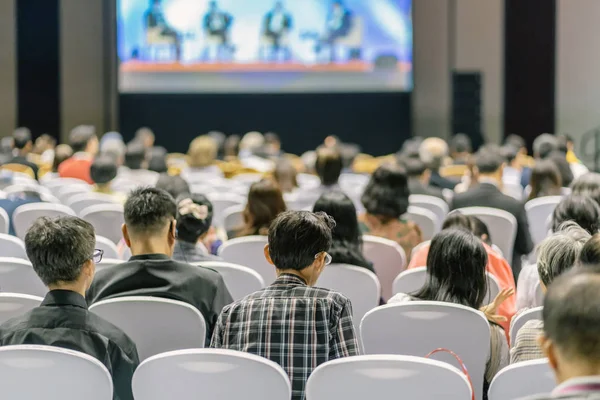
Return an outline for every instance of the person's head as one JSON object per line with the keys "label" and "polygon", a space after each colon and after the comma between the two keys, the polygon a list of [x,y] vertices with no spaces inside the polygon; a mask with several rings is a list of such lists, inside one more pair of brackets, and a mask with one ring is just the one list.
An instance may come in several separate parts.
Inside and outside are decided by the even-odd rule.
{"label": "person's head", "polygon": [[155,136],[153,132],[150,128],[146,127],[142,127],[136,131],[134,141],[139,142],[146,150],[154,146]]}
{"label": "person's head", "polygon": [[161,173],[155,185],[156,188],[163,190],[167,192],[175,199],[176,199],[183,195],[190,193],[190,188],[188,183],[180,176],[171,176],[166,173]]}
{"label": "person's head", "polygon": [[301,276],[310,287],[315,284],[320,274],[327,264],[327,255],[332,243],[332,231],[335,226],[335,221],[325,213],[314,213],[306,211],[287,211],[280,214],[272,223],[269,230],[268,243],[265,247],[265,256],[269,262],[275,266],[278,274],[285,273],[290,273]]}
{"label": "person's head", "polygon": [[459,211],[451,211],[446,217],[442,225],[442,230],[453,229],[462,229],[473,233],[473,222],[470,216],[463,214]]}
{"label": "person's head", "polygon": [[27,128],[17,128],[13,133],[13,144],[14,148],[18,150],[21,154],[25,154],[29,153],[32,149],[33,144],[30,130]]}
{"label": "person's head", "polygon": [[545,157],[555,163],[560,173],[563,187],[567,187],[570,186],[574,178],[572,171],[564,153],[556,151]]}
{"label": "person's head", "polygon": [[359,246],[361,243],[361,233],[359,227],[356,210],[354,203],[344,192],[335,191],[323,193],[313,206],[313,212],[324,212],[335,220],[336,225],[333,231],[333,238],[334,242],[341,243],[345,245]]}
{"label": "person's head", "polygon": [[95,251],[95,232],[92,225],[80,218],[68,216],[54,218],[44,217],[38,218],[28,230],[24,239],[27,256],[32,265],[35,272],[49,289],[62,289],[75,291],[83,295],[92,283],[95,271],[94,256],[98,254]]}
{"label": "person's head", "polygon": [[279,154],[281,150],[281,141],[279,135],[273,132],[269,132],[264,134],[264,149],[267,154],[275,156]]}
{"label": "person's head", "polygon": [[583,266],[600,265],[600,233],[596,233],[585,243],[580,253],[579,257],[578,264]]}
{"label": "person's head", "polygon": [[558,168],[552,160],[547,159],[545,160],[538,160],[535,164],[531,171],[530,184],[531,188],[531,192],[529,196],[529,200],[540,197],[546,196],[561,195],[562,179]]}
{"label": "person's head", "polygon": [[87,153],[91,155],[95,155],[98,151],[99,145],[98,139],[95,128],[90,125],[81,125],[74,128],[70,133],[69,138],[69,142],[71,147],[75,153],[79,152],[83,152]]}
{"label": "person's head", "polygon": [[378,218],[383,224],[397,219],[407,211],[409,192],[407,175],[404,168],[395,164],[386,164],[378,168],[373,174],[363,193],[361,200],[363,205],[368,213]]}
{"label": "person's head", "polygon": [[427,185],[429,182],[431,174],[430,170],[428,170],[425,164],[418,158],[403,158],[399,160],[399,164],[405,168],[409,180],[418,180],[424,184]]}
{"label": "person's head", "polygon": [[149,171],[160,173],[165,173],[168,171],[168,167],[166,159],[167,154],[162,147],[156,148],[156,147],[149,151],[147,166]]}
{"label": "person's head", "polygon": [[42,155],[45,151],[54,149],[56,146],[56,139],[48,134],[46,133],[39,136],[35,141],[33,148],[34,153]]}
{"label": "person's head", "polygon": [[334,12],[338,12],[342,10],[343,10],[343,3],[341,0],[337,0],[332,3],[332,7],[334,11]]}
{"label": "person's head", "polygon": [[283,2],[281,1],[277,1],[274,6],[274,10],[277,12],[279,12],[283,10]]}
{"label": "person's head", "polygon": [[92,163],[90,169],[90,176],[92,180],[97,186],[101,187],[110,185],[110,183],[117,175],[117,167],[114,161],[111,156],[105,155],[101,155],[96,157]]}
{"label": "person's head", "polygon": [[216,12],[218,9],[218,5],[216,1],[210,1],[209,4],[209,11],[214,12]]}
{"label": "person's head", "polygon": [[505,145],[501,148],[501,152],[505,159],[508,166],[509,166],[516,169],[520,169],[521,167],[518,160],[519,150],[515,147],[511,145]]}
{"label": "person's head", "polygon": [[423,139],[415,137],[405,141],[402,146],[400,150],[397,154],[397,158],[402,159],[419,159],[419,149]]}
{"label": "person's head", "polygon": [[297,172],[294,166],[289,160],[285,159],[280,159],[276,164],[274,169],[273,176],[275,180],[278,184],[283,193],[287,193],[291,192],[298,187],[297,176]]}
{"label": "person's head", "polygon": [[558,383],[577,377],[595,376],[600,375],[600,336],[598,332],[600,321],[600,274],[588,271],[581,271],[573,270],[556,279],[548,289],[545,297],[542,315],[544,328],[538,342],[551,367],[555,373]]}
{"label": "person's head", "polygon": [[329,148],[336,148],[340,145],[342,144],[342,143],[339,137],[335,135],[328,135],[324,140],[323,145],[324,147]]}
{"label": "person's head", "polygon": [[521,136],[515,134],[511,134],[506,137],[506,138],[504,142],[505,145],[511,146],[515,148],[521,155],[527,155],[527,145],[525,141]]}
{"label": "person's head", "polygon": [[59,144],[55,149],[54,160],[53,158],[52,172],[57,172],[58,168],[61,163],[69,158],[73,155],[73,150],[69,145],[65,144]]}
{"label": "person's head", "polygon": [[217,156],[218,148],[217,144],[214,139],[207,135],[203,135],[194,139],[190,144],[187,155],[188,155],[188,165],[193,168],[202,168],[213,165]]}
{"label": "person's head", "polygon": [[189,243],[196,243],[204,237],[209,230],[212,223],[213,215],[213,205],[204,195],[198,194],[180,196],[177,200],[177,239]]}
{"label": "person's head", "polygon": [[435,235],[432,239],[427,258],[427,275],[425,284],[414,296],[420,299],[430,301],[441,301],[464,305],[477,309],[481,307],[486,299],[487,285],[486,275],[487,253],[480,239],[471,233],[463,229],[446,229]]}
{"label": "person's head", "polygon": [[443,164],[445,159],[448,155],[448,144],[443,139],[432,137],[426,139],[420,144],[419,151],[419,157],[431,171],[437,172]]}
{"label": "person's head", "polygon": [[145,187],[136,189],[131,192],[124,206],[124,223],[122,228],[124,240],[131,251],[133,255],[146,254],[164,254],[172,256],[176,235],[176,223],[177,207],[174,199],[168,192],[155,188]]}
{"label": "person's head", "polygon": [[498,148],[484,146],[475,154],[475,164],[479,177],[485,177],[493,179],[499,182],[502,180],[503,171],[505,164],[505,160]]}
{"label": "person's head", "polygon": [[471,140],[469,136],[463,133],[458,133],[451,138],[450,142],[450,146],[451,156],[456,159],[457,158],[463,158],[469,155],[472,151],[472,144]]}
{"label": "person's head", "polygon": [[225,157],[233,158],[238,157],[238,155],[240,147],[240,136],[238,135],[230,135],[225,139],[224,146],[224,153]]}
{"label": "person's head", "polygon": [[322,185],[329,186],[337,184],[343,168],[343,163],[341,155],[337,149],[333,148],[322,147],[317,150],[316,171],[321,181]]}
{"label": "person's head", "polygon": [[551,134],[545,133],[536,137],[533,143],[533,147],[534,157],[538,159],[543,159],[547,158],[550,154],[558,149],[558,142],[556,137]]}
{"label": "person's head", "polygon": [[600,206],[591,198],[587,196],[575,195],[568,195],[556,207],[552,216],[552,231],[556,232],[563,223],[567,221],[573,221],[592,235],[597,233],[600,228]]}
{"label": "person's head", "polygon": [[572,194],[579,195],[584,195],[588,196],[592,198],[600,205],[600,174],[598,173],[589,172],[579,177],[571,183]]}
{"label": "person's head", "polygon": [[480,219],[474,216],[468,216],[471,221],[472,228],[472,232],[475,236],[479,238],[486,244],[490,246],[492,245],[492,240],[487,225]]}
{"label": "person's head", "polygon": [[261,132],[253,131],[245,134],[240,142],[240,150],[244,150],[253,153],[261,149],[264,144],[264,137]]}
{"label": "person's head", "polygon": [[126,148],[125,159],[125,166],[132,170],[143,169],[145,165],[146,155],[146,149],[140,142],[134,141],[128,144]]}
{"label": "person's head", "polygon": [[250,187],[247,203],[243,213],[244,221],[244,227],[239,235],[254,235],[258,234],[263,235],[267,234],[269,226],[278,215],[286,210],[286,205],[281,191],[279,187],[274,181],[267,179],[262,179],[261,181],[253,183]]}
{"label": "person's head", "polygon": [[125,144],[122,139],[116,136],[106,137],[111,133],[106,133],[102,138],[100,142],[100,154],[105,155],[112,157],[116,165],[118,166],[123,165],[126,148]]}
{"label": "person's head", "polygon": [[567,151],[573,151],[574,147],[574,138],[570,135],[566,133],[565,133],[558,135],[558,137],[564,145]]}

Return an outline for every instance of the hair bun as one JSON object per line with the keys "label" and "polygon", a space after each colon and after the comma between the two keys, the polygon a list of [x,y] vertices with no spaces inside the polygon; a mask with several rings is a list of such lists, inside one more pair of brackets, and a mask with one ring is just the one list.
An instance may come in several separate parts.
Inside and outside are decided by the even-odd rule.
{"label": "hair bun", "polygon": [[188,198],[185,198],[178,203],[178,211],[181,216],[192,216],[197,219],[203,221],[207,219],[209,215],[209,210],[207,205],[201,205],[194,203],[192,199]]}

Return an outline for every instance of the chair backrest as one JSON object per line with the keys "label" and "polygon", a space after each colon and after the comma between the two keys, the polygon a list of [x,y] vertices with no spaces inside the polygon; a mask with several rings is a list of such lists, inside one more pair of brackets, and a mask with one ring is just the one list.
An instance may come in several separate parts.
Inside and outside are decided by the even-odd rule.
{"label": "chair backrest", "polygon": [[422,242],[415,246],[411,251],[411,260],[423,247],[427,246],[430,246],[431,240],[427,240],[427,241]]}
{"label": "chair backrest", "polygon": [[207,198],[209,198],[213,205],[213,224],[218,227],[223,227],[224,221],[224,211],[229,208],[233,206],[240,206],[246,204],[246,198],[238,194],[232,193],[211,192],[206,194]]}
{"label": "chair backrest", "polygon": [[32,178],[35,178],[35,173],[32,168],[23,164],[15,163],[8,163],[1,166],[0,165],[0,170],[4,170],[24,174]]}
{"label": "chair backrest", "polygon": [[[3,257],[8,257],[19,258],[27,260],[28,258],[26,252],[25,246],[22,240],[14,236],[6,234],[0,234],[0,254]],[[1,290],[1,283],[0,288]]]}
{"label": "chair backrest", "polygon": [[113,398],[113,385],[110,373],[102,363],[93,357],[79,352],[56,347],[32,345],[20,345],[18,346],[7,346],[0,348],[0,375],[2,383],[2,398],[9,399],[85,400],[109,400]]}
{"label": "chair backrest", "polygon": [[78,183],[59,187],[51,192],[64,204],[68,203],[71,198],[77,195],[82,194],[91,193],[92,187],[85,183],[82,184]]}
{"label": "chair backrest", "polygon": [[108,238],[102,236],[96,235],[96,243],[95,248],[100,249],[104,251],[103,258],[110,259],[119,259],[119,253],[117,245]]}
{"label": "chair backrest", "polygon": [[366,259],[370,261],[374,264],[374,268],[380,282],[382,291],[382,297],[386,302],[392,295],[392,284],[397,275],[406,269],[407,263],[407,259],[403,249],[396,242],[383,238],[367,235],[363,235],[363,253]]}
{"label": "chair backrest", "polygon": [[255,292],[265,287],[265,282],[263,278],[259,273],[252,269],[241,265],[219,261],[211,261],[207,262],[194,263],[197,265],[213,269],[220,273],[228,289],[234,300],[239,300],[243,298],[247,295]]}
{"label": "chair backrest", "polygon": [[162,400],[166,399],[189,400],[197,400],[201,392],[201,398],[227,400],[239,399],[250,400],[282,400],[291,398],[291,387],[288,376],[280,366],[268,359],[247,353],[221,349],[190,349],[160,354],[143,361],[135,371],[132,383],[133,394],[136,400]]}
{"label": "chair backrest", "polygon": [[424,195],[409,195],[409,205],[424,208],[432,212],[436,215],[439,226],[440,229],[449,211],[449,207],[447,202],[439,198],[434,196]]}
{"label": "chair backrest", "polygon": [[119,204],[114,197],[110,195],[99,193],[82,193],[74,195],[66,202],[69,207],[79,215],[85,208],[96,205],[103,204]]}
{"label": "chair backrest", "polygon": [[153,297],[141,296],[139,297],[124,297],[106,300],[95,303],[90,307],[91,311],[122,329],[136,344],[140,360],[168,351],[191,348],[200,348],[204,347],[206,336],[206,324],[202,315],[195,307],[180,301]]}
{"label": "chair backrest", "polygon": [[341,293],[350,299],[353,311],[353,319],[357,334],[362,317],[369,311],[379,305],[381,293],[381,287],[377,276],[372,272],[362,267],[340,264],[333,264],[326,267],[321,274],[317,282],[317,286],[334,290]]}
{"label": "chair backrest", "polygon": [[477,217],[485,223],[489,231],[492,240],[501,250],[506,260],[512,264],[514,244],[517,230],[517,222],[515,217],[511,214],[503,210],[486,207],[468,207],[459,209],[460,212],[466,215],[472,215]]}
{"label": "chair backrest", "polygon": [[267,262],[264,255],[264,247],[268,242],[267,236],[247,236],[226,241],[219,249],[219,255],[227,262],[246,266],[259,273],[263,278],[266,285],[271,284],[276,278],[276,271],[275,267]]}
{"label": "chair backrest", "polygon": [[554,374],[548,363],[548,359],[541,359],[521,362],[513,364],[499,371],[491,382],[488,393],[489,400],[499,400],[528,398],[532,396],[550,393],[556,386]]}
{"label": "chair backrest", "polygon": [[24,259],[9,257],[0,257],[0,291],[5,292],[20,293],[38,296],[44,296],[49,291],[44,285],[35,272],[30,262]]}
{"label": "chair backrest", "polygon": [[525,209],[533,242],[536,245],[542,242],[546,237],[548,233],[548,229],[545,223],[549,217],[553,214],[554,210],[563,198],[562,196],[546,196],[544,197],[536,198],[529,201],[525,204]]}
{"label": "chair backrest", "polygon": [[543,307],[535,307],[523,312],[514,318],[511,324],[510,331],[510,341],[511,347],[513,346],[519,330],[525,325],[528,321],[537,319],[538,320],[542,320]]}
{"label": "chair backrest", "polygon": [[439,221],[435,213],[427,209],[415,206],[409,206],[407,211],[404,215],[405,218],[417,224],[422,232],[422,236],[424,240],[428,240],[432,239],[434,235],[440,231],[441,229],[442,222]]}
{"label": "chair backrest", "polygon": [[39,306],[44,299],[42,297],[18,293],[6,293],[0,292],[0,324],[12,318],[22,315],[32,309]]}
{"label": "chair backrest", "polygon": [[[360,325],[362,343],[365,354],[393,354],[419,356],[423,357],[439,347],[451,350],[461,358],[470,374],[477,400],[482,398],[483,380],[490,347],[490,326],[483,313],[465,306],[447,303],[414,301],[378,307],[366,314]],[[460,368],[455,359],[446,353],[437,353],[432,357]]]}
{"label": "chair backrest", "polygon": [[301,173],[297,174],[297,181],[300,188],[305,189],[309,189],[309,190],[318,188],[321,184],[320,178],[318,176],[304,173]]}
{"label": "chair backrest", "polygon": [[306,390],[306,398],[312,400],[331,400],[335,399],[354,400],[374,399],[381,400],[413,399],[426,400],[467,400],[471,398],[472,392],[467,378],[462,372],[446,363],[434,360],[411,356],[393,355],[369,355],[338,359],[324,363],[314,370],[307,381]]}
{"label": "chair backrest", "polygon": [[10,223],[10,219],[6,211],[2,208],[0,208],[0,233],[4,234],[8,234],[9,233]]}
{"label": "chair backrest", "polygon": [[223,228],[226,232],[230,232],[241,228],[244,222],[243,217],[243,212],[245,207],[242,205],[236,205],[226,208],[223,212],[222,216],[223,222]]}
{"label": "chair backrest", "polygon": [[122,232],[121,228],[124,221],[124,210],[122,205],[118,204],[101,204],[88,207],[80,212],[80,217],[93,225],[97,235],[103,236],[115,243],[118,243],[122,237]]}
{"label": "chair backrest", "polygon": [[519,201],[522,201],[523,199],[524,194],[524,190],[520,183],[507,182],[503,182],[503,193]]}
{"label": "chair backrest", "polygon": [[16,236],[22,239],[24,238],[27,231],[37,218],[44,217],[77,216],[69,207],[61,204],[47,203],[30,203],[18,207],[14,212],[12,218]]}

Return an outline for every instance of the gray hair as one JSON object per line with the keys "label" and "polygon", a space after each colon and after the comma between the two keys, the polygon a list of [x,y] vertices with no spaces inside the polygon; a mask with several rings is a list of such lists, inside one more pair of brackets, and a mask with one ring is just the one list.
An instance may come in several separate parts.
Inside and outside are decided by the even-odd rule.
{"label": "gray hair", "polygon": [[591,237],[590,233],[583,229],[576,223],[572,221],[567,221],[560,225],[557,231],[545,239],[537,248],[537,268],[540,279],[546,287],[558,276],[575,265],[584,245]]}
{"label": "gray hair", "polygon": [[543,159],[547,157],[552,151],[558,150],[559,146],[558,138],[553,135],[548,133],[544,133],[536,137],[533,143],[533,151],[535,156]]}
{"label": "gray hair", "polygon": [[424,140],[419,147],[419,157],[424,164],[431,170],[436,171],[443,165],[444,160],[448,155],[448,145],[444,139],[432,137]]}

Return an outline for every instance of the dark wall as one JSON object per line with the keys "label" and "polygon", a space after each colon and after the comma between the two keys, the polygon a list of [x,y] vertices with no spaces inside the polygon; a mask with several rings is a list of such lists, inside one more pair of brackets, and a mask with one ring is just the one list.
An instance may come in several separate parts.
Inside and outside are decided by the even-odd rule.
{"label": "dark wall", "polygon": [[274,131],[280,135],[285,151],[299,153],[313,149],[328,135],[335,134],[345,141],[359,143],[365,152],[380,155],[396,152],[404,140],[411,136],[411,114],[410,93],[362,93],[358,94],[233,94],[223,95],[191,94],[124,94],[120,96],[120,129],[126,138],[131,138],[136,129],[142,126],[150,126],[155,131],[158,144],[166,147],[171,151],[185,152],[189,143],[195,136],[213,130],[241,134],[254,130],[263,132]]}

